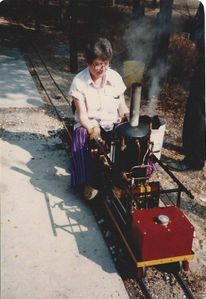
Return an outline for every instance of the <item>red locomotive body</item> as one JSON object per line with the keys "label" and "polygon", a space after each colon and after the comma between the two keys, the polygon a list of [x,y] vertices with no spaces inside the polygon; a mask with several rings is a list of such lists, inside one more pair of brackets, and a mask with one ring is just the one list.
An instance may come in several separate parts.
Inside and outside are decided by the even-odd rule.
{"label": "red locomotive body", "polygon": [[[167,207],[161,207],[150,209],[134,210],[132,213],[132,234],[134,242],[138,249],[138,253],[140,257],[140,261],[144,261],[168,258],[172,257],[172,258],[181,256],[190,255],[192,251],[192,244],[194,231],[194,227],[192,225],[180,209],[175,206],[171,206]],[[161,224],[157,217],[161,216],[165,216],[169,219],[168,224]]]}

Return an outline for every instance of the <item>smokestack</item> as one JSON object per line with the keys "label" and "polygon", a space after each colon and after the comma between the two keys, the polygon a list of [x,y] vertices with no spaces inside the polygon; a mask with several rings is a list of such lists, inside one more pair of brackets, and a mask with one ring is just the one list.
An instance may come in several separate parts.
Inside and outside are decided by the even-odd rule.
{"label": "smokestack", "polygon": [[141,95],[142,85],[139,83],[132,83],[131,90],[131,96],[130,113],[130,126],[133,127],[137,127],[139,124],[139,119],[140,107]]}

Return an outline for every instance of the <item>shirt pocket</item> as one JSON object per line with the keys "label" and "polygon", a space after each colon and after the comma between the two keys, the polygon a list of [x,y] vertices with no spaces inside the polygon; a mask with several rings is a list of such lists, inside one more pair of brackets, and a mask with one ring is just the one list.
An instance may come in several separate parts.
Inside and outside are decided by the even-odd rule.
{"label": "shirt pocket", "polygon": [[113,97],[115,99],[119,99],[120,97],[120,93],[118,88],[114,86],[106,86],[104,92],[105,95],[108,96]]}
{"label": "shirt pocket", "polygon": [[105,89],[104,96],[104,104],[103,104],[106,111],[112,113],[116,112],[118,108],[120,101],[120,96],[118,92],[119,91],[114,88],[115,87],[109,86]]}

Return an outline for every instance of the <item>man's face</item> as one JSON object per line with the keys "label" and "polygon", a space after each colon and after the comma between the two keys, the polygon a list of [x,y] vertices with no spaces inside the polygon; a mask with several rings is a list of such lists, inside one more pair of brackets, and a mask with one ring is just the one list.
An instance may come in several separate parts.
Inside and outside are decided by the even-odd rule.
{"label": "man's face", "polygon": [[90,73],[93,79],[98,79],[104,76],[110,64],[110,61],[108,60],[104,60],[97,58],[92,62],[93,63],[88,65]]}

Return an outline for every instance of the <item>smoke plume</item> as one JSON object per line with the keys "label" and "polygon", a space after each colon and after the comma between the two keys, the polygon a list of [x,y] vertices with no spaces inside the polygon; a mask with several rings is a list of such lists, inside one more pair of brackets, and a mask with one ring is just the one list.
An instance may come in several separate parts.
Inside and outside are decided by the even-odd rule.
{"label": "smoke plume", "polygon": [[[156,28],[155,19],[151,17],[147,18],[146,17],[139,21],[132,21],[129,25],[125,32],[124,37],[124,41],[126,45],[128,59],[141,61],[145,64],[147,68],[151,60],[153,53],[153,47],[154,41],[156,34]],[[156,67],[149,71],[149,75],[150,79],[148,95],[149,99],[148,106],[146,109],[149,115],[154,115],[160,91],[160,84],[161,80],[165,77],[168,71],[168,66],[164,62],[160,62]]]}
{"label": "smoke plume", "polygon": [[125,31],[124,37],[123,38],[125,46],[126,44],[127,54],[128,58],[132,60],[138,60],[144,63],[144,64],[148,64],[151,58],[152,52],[152,46],[155,33],[154,27],[152,22],[146,18],[141,19],[141,21],[131,21]]}

